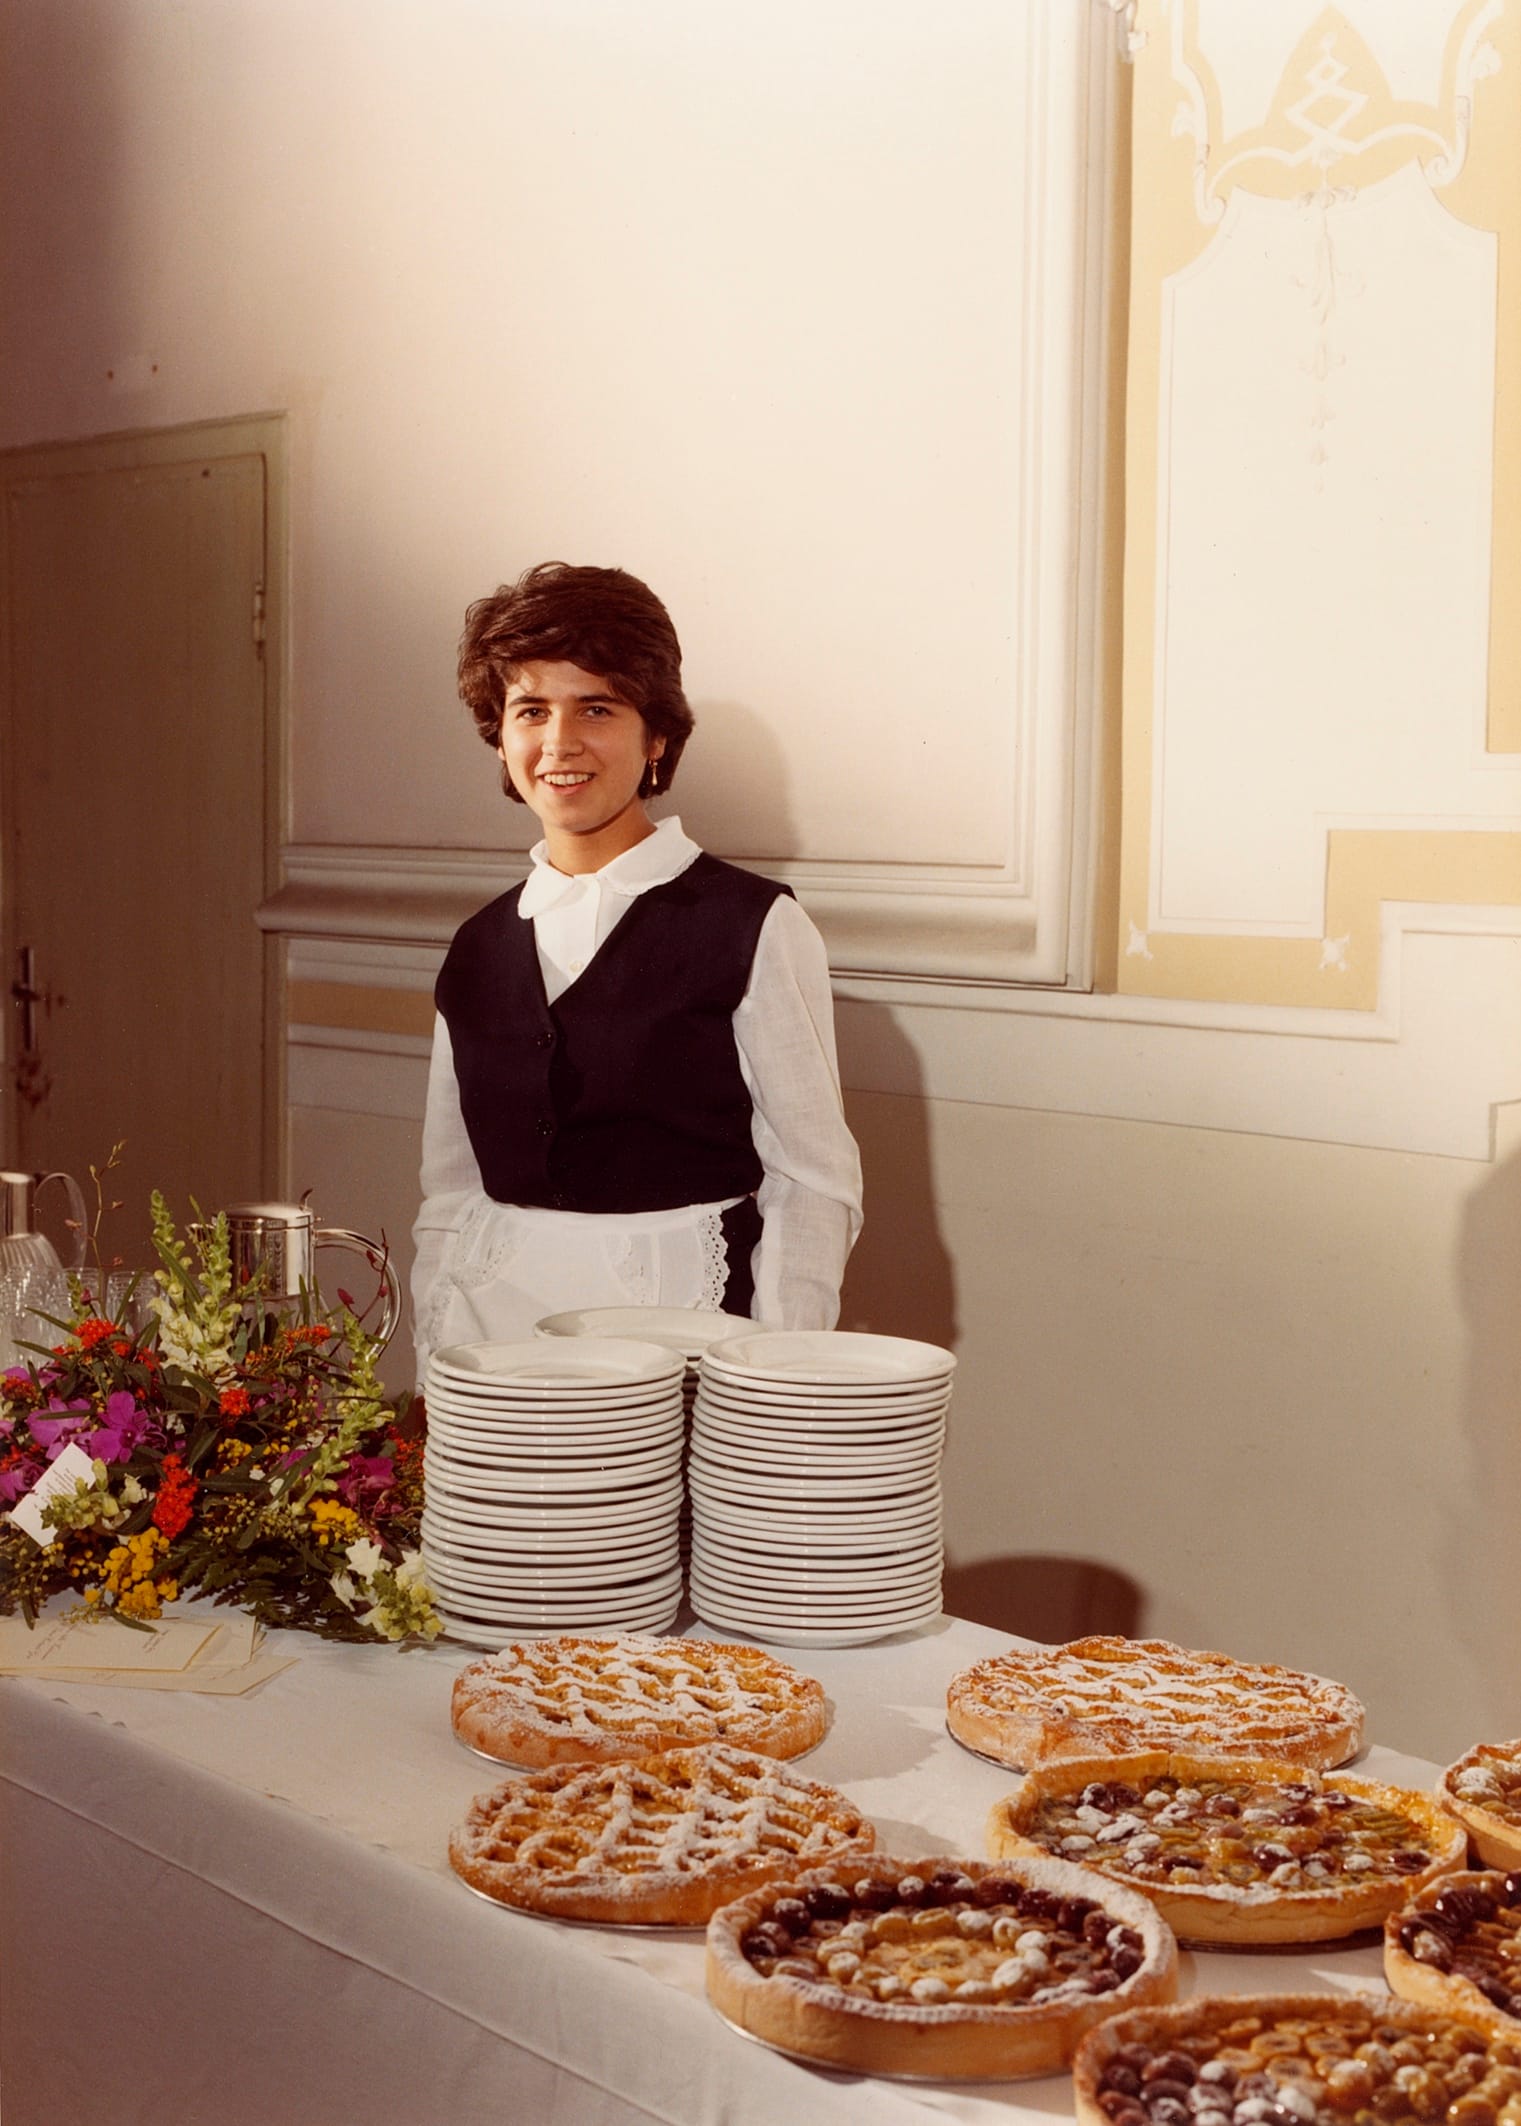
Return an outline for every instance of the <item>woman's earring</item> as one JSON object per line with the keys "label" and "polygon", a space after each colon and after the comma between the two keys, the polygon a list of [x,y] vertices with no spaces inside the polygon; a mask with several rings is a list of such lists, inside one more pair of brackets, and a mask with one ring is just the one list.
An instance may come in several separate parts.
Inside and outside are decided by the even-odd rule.
{"label": "woman's earring", "polygon": [[659,781],[659,756],[650,759],[648,764],[649,778],[649,790],[648,794],[652,797],[658,793]]}

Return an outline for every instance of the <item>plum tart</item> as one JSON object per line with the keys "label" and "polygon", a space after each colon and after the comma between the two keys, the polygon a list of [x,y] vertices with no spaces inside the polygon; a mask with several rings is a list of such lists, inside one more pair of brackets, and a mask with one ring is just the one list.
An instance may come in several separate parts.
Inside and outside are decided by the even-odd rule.
{"label": "plum tart", "polygon": [[1083,2033],[1118,2007],[1175,1997],[1178,1955],[1172,1935],[1146,1900],[1089,1872],[1055,1860],[1015,1860],[1002,1864],[874,1859],[830,1868],[746,1896],[716,1914],[708,1929],[707,1986],[715,2007],[731,2024],[784,2052],[823,2064],[872,2075],[955,2080],[1007,2079],[1054,2072],[1067,2062]]}
{"label": "plum tart", "polygon": [[1441,1774],[1437,1790],[1440,1801],[1465,1827],[1475,1849],[1486,1867],[1511,1869],[1521,1865],[1521,1739],[1505,1743],[1478,1745]]}
{"label": "plum tart", "polygon": [[1309,1994],[1196,1998],[1174,2007],[1120,2014],[1088,2034],[1074,2062],[1075,2108],[1080,2126],[1397,2126],[1444,2122],[1448,2126],[1517,2126],[1521,2119],[1521,2045],[1403,2001],[1382,1997]]}
{"label": "plum tart", "polygon": [[1386,1977],[1394,1993],[1487,2029],[1505,2032],[1521,2040],[1521,1870],[1463,1871],[1424,1891],[1386,1921],[1384,1955]]}
{"label": "plum tart", "polygon": [[1201,1756],[1272,1757],[1317,1770],[1351,1759],[1361,1744],[1365,1709],[1345,1686],[1318,1676],[1269,1664],[1251,1664],[1217,1652],[1187,1650],[1163,1641],[1095,1635],[1060,1646],[1012,1647],[957,1674],[948,1688],[947,1725],[958,1740],[1001,1763],[1024,1769],[1055,1760],[1125,1755],[1144,1750],[1175,1750]]}
{"label": "plum tart", "polygon": [[1333,1940],[1379,1924],[1415,1891],[1463,1865],[1464,1835],[1430,1796],[1344,1775],[1327,1777],[1281,1761],[1201,1759],[1156,1751],[1129,1757],[1045,1765],[1027,1774],[1015,1792],[993,1806],[987,1825],[988,1850],[998,1859],[1014,1853],[1044,1853],[1099,1870],[1148,1896],[1177,1935],[1192,1941],[1235,1945]]}
{"label": "plum tart", "polygon": [[547,1916],[620,1924],[702,1926],[720,1906],[759,1884],[870,1851],[875,1831],[845,1796],[768,1757],[714,1744],[662,1752],[632,1763],[554,1767],[521,1775],[478,1797],[450,1840],[450,1864],[471,1887],[503,1904]]}
{"label": "plum tart", "polygon": [[666,1748],[720,1741],[776,1758],[792,1758],[814,1746],[829,1728],[829,1708],[821,1684],[774,1656],[749,1646],[697,1639],[632,1636],[562,1637],[521,1642],[470,1663],[455,1677],[451,1717],[456,1735],[480,1755],[526,1767],[635,1760]]}

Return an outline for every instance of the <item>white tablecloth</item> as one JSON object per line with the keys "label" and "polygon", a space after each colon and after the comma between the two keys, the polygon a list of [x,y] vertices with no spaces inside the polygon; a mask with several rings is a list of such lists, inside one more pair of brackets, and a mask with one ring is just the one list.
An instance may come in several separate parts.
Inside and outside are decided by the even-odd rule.
{"label": "white tablecloth", "polygon": [[[869,2083],[796,2065],[730,2033],[705,2004],[700,1934],[623,1932],[534,1920],[475,1898],[451,1875],[447,1833],[493,1772],[451,1737],[449,1691],[466,1649],[351,1648],[280,1633],[268,1643],[300,1661],[244,1700],[0,1679],[0,1915],[5,1963],[0,1999],[0,2093],[6,2125],[309,2126],[623,2125],[656,2119],[672,2126],[829,2126],[865,2118],[889,2126],[945,2115],[972,2123],[1071,2116],[1067,2080],[969,2086]],[[942,1720],[948,1677],[1008,1640],[967,1622],[947,1619],[891,1643],[789,1656],[822,1680],[836,1708],[833,1728],[806,1765],[866,1809],[889,1853],[981,1855],[984,1815],[1011,1777],[953,1743]],[[1183,1956],[1184,1991],[1329,1990],[1381,1984],[1378,1950]],[[1396,1782],[1429,1787],[1433,1766],[1375,1749],[1368,1768]]]}

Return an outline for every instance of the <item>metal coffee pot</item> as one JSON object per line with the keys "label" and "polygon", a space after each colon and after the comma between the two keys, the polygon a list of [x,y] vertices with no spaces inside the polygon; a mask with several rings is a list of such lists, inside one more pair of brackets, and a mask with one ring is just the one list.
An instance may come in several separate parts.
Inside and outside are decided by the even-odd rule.
{"label": "metal coffee pot", "polygon": [[316,1227],[314,1214],[305,1204],[242,1202],[225,1207],[233,1278],[244,1283],[262,1275],[264,1292],[276,1302],[298,1298],[304,1286],[316,1291],[315,1257],[319,1248],[334,1247],[358,1253],[383,1281],[386,1307],[377,1338],[382,1349],[390,1341],[401,1315],[400,1287],[387,1251],[380,1243],[349,1229]]}
{"label": "metal coffee pot", "polygon": [[74,1240],[68,1268],[81,1268],[85,1257],[87,1215],[82,1191],[72,1176],[60,1171],[43,1174],[19,1171],[0,1171],[0,1273],[31,1268],[58,1270],[64,1266],[48,1236],[34,1229],[34,1208],[37,1191],[51,1181],[62,1182],[68,1195]]}

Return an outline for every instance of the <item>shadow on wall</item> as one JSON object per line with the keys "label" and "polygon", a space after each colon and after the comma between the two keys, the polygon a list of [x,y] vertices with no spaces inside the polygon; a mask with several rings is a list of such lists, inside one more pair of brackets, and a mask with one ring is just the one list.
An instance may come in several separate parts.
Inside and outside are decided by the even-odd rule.
{"label": "shadow on wall", "polygon": [[1057,1644],[1093,1634],[1140,1635],[1143,1598],[1141,1587],[1126,1575],[1092,1560],[1055,1556],[1014,1556],[981,1560],[960,1566],[948,1562],[944,1576],[944,1608],[949,1613],[1016,1636]]}
{"label": "shadow on wall", "polygon": [[[919,1339],[954,1349],[959,1335],[954,1267],[939,1230],[926,1105],[917,1055],[885,1007],[856,1002],[849,1007],[849,1051],[842,1040],[842,1071],[847,1080],[846,1115],[860,1147],[864,1181],[865,1227],[845,1273],[839,1327]],[[848,1086],[851,1052],[872,1054],[874,1075],[905,1090],[892,1097],[853,1102]]]}
{"label": "shadow on wall", "polygon": [[[1456,1276],[1468,1337],[1462,1424],[1472,1472],[1466,1491],[1481,1509],[1450,1529],[1443,1557],[1455,1640],[1464,1645],[1488,1682],[1490,1701],[1486,1739],[1500,1739],[1521,1733],[1521,1678],[1513,1655],[1521,1640],[1521,1575],[1516,1572],[1516,1532],[1521,1511],[1521,1301],[1521,1112],[1515,1108],[1501,1118],[1501,1155],[1468,1200],[1459,1240]],[[1433,1453],[1451,1451],[1434,1439]]]}

